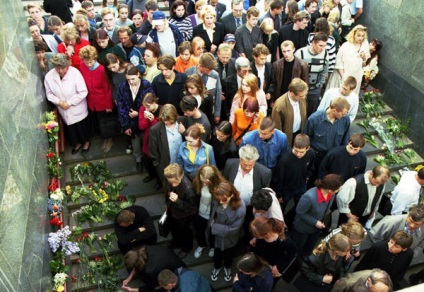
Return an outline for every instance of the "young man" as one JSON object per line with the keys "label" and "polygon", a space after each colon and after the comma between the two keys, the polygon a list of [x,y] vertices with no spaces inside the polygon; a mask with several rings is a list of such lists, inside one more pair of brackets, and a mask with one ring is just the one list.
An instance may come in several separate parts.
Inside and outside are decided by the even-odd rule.
{"label": "young man", "polygon": [[184,135],[185,131],[192,125],[199,123],[203,125],[205,129],[205,133],[202,139],[203,141],[208,142],[210,138],[211,132],[211,125],[206,115],[202,111],[198,109],[198,102],[196,98],[192,96],[184,96],[180,103],[180,107],[184,114],[182,121],[179,126],[179,131]]}
{"label": "young man", "polygon": [[347,99],[351,107],[348,113],[351,123],[353,122],[356,117],[357,112],[359,107],[359,96],[353,91],[356,87],[358,81],[352,76],[348,76],[343,80],[340,88],[332,88],[326,91],[322,98],[317,110],[324,110],[330,105],[331,101],[337,97],[341,96]]}
{"label": "young man", "polygon": [[424,207],[419,205],[414,205],[409,209],[408,214],[400,215],[386,216],[375,225],[371,229],[364,240],[361,244],[361,252],[370,248],[373,243],[383,240],[387,241],[399,230],[404,230],[412,236],[413,241],[411,247],[414,253],[413,264],[418,264],[424,262],[423,248],[424,244]]}
{"label": "young man", "polygon": [[285,18],[284,8],[285,4],[282,0],[273,0],[270,5],[268,11],[261,17],[259,21],[259,26],[265,18],[270,18],[273,20],[274,24],[274,28],[277,32],[283,25],[283,21]]}
{"label": "young man", "polygon": [[204,53],[199,60],[199,64],[186,70],[186,75],[197,74],[201,76],[203,83],[205,87],[209,92],[212,96],[213,100],[211,101],[213,105],[212,112],[206,114],[210,117],[213,113],[213,120],[212,122],[219,123],[221,115],[222,91],[221,82],[218,74],[215,70],[217,67],[217,62],[212,53]]}
{"label": "young man", "polygon": [[398,290],[402,288],[400,284],[405,274],[405,273],[413,258],[414,254],[410,248],[413,241],[411,236],[404,230],[396,231],[387,243],[385,240],[374,243],[372,247],[367,251],[355,269],[358,271],[369,269],[378,268],[387,272],[392,280],[394,285],[394,289]]}
{"label": "young man", "polygon": [[147,40],[148,43],[158,43],[161,49],[162,55],[170,55],[174,57],[174,58],[179,55],[178,49],[179,45],[183,42],[183,38],[181,33],[178,29],[178,27],[172,24],[169,24],[164,13],[161,11],[157,11],[153,13],[152,19],[152,23],[153,29],[149,33]]}
{"label": "young man", "polygon": [[366,156],[362,149],[365,145],[365,139],[361,134],[355,133],[350,136],[349,139],[348,145],[336,147],[330,150],[325,156],[320,166],[318,178],[323,179],[327,174],[334,173],[341,175],[344,182],[353,177],[359,174],[364,173],[366,168],[367,160]]}
{"label": "young man", "polygon": [[288,87],[288,92],[287,92],[276,100],[272,109],[272,118],[276,124],[276,128],[280,130],[286,134],[289,146],[292,147],[296,135],[299,134],[306,124],[307,114],[307,106],[306,99],[308,87],[307,83],[299,78],[293,78]]}
{"label": "young man", "polygon": [[261,29],[257,25],[259,14],[259,10],[255,7],[250,7],[247,11],[247,19],[246,23],[241,26],[237,29],[235,33],[236,41],[236,50],[240,56],[248,58],[251,62],[253,59],[253,49],[257,44],[261,44],[263,42],[262,37],[262,33]]}
{"label": "young man", "polygon": [[131,29],[127,26],[119,27],[117,31],[120,42],[117,46],[121,48],[125,54],[126,60],[136,66],[142,75],[145,73],[145,65],[141,48],[136,46],[141,46],[146,42],[147,37],[137,33],[133,35]]}
{"label": "young man", "polygon": [[381,199],[384,193],[385,183],[390,179],[390,170],[384,166],[378,165],[374,169],[363,174],[357,175],[347,180],[340,189],[340,190],[336,198],[338,208],[340,213],[338,226],[346,222],[351,219],[365,225],[369,219],[373,219],[378,210]]}
{"label": "young man", "polygon": [[198,273],[194,271],[181,267],[173,272],[171,270],[167,269],[161,271],[158,276],[158,283],[164,290],[169,291],[181,292],[188,291],[207,292],[211,292],[212,290],[210,285],[206,279]]}
{"label": "young man", "polygon": [[328,151],[335,147],[346,145],[348,144],[348,138],[350,135],[350,120],[347,116],[347,113],[350,108],[350,105],[346,99],[341,97],[335,99],[331,102],[330,107],[325,110],[317,111],[310,116],[307,121],[303,132],[309,136],[311,140],[311,146],[314,150],[316,155],[314,163],[314,167],[315,171],[313,176],[309,182],[309,186],[313,187],[313,183],[316,179],[321,162]]}
{"label": "young man", "polygon": [[314,14],[318,7],[318,0],[306,0],[305,5],[305,11],[307,11],[311,16],[311,20],[309,20],[307,27],[307,29],[311,32],[315,31],[314,30],[315,19],[312,17],[316,14]]}
{"label": "young man", "polygon": [[272,189],[268,188],[263,188],[263,189],[256,191],[251,198],[251,203],[253,207],[253,213],[255,217],[261,216],[269,218],[273,218],[282,222],[284,222],[283,214],[278,200],[275,193]]}
{"label": "young man", "polygon": [[103,28],[107,33],[109,37],[115,44],[119,43],[119,38],[117,32],[118,28],[115,24],[115,13],[113,9],[109,8],[103,8],[101,11],[101,15]]}
{"label": "young man", "polygon": [[122,254],[124,255],[133,248],[145,245],[155,245],[157,241],[157,236],[154,224],[147,210],[141,206],[133,205],[122,210],[116,217],[114,223],[114,227],[118,240],[118,246]]}
{"label": "young man", "polygon": [[149,33],[153,28],[152,23],[153,13],[157,11],[158,11],[159,8],[157,3],[155,0],[151,0],[146,3],[145,7],[148,15],[146,21],[143,22],[140,29],[140,33],[143,35],[148,35]]}
{"label": "young man", "polygon": [[91,28],[92,26],[95,30],[97,27],[97,22],[101,22],[102,20],[100,16],[95,12],[95,8],[93,2],[91,1],[83,1],[81,4],[81,8],[86,10],[88,20]]}
{"label": "young man", "polygon": [[316,111],[318,107],[322,88],[325,84],[328,72],[329,64],[329,57],[325,48],[327,43],[328,37],[323,33],[316,33],[313,38],[311,45],[300,49],[296,51],[295,56],[303,60],[308,64],[309,68],[309,88],[307,100],[308,102],[308,109],[307,111],[308,117]]}
{"label": "young man", "polygon": [[228,14],[223,16],[220,21],[223,24],[224,28],[224,34],[234,34],[237,28],[246,23],[246,14],[243,13],[243,1],[241,0],[232,0],[231,4],[232,10],[232,12]]}
{"label": "young man", "polygon": [[[294,220],[296,207],[301,197],[306,191],[306,183],[312,174],[313,166],[313,162],[315,155],[314,151],[310,147],[310,140],[308,136],[304,134],[298,134],[294,140],[293,148],[285,152],[280,159],[278,163],[278,176],[279,180],[276,189],[277,196],[282,202],[282,210],[286,215],[285,217],[286,223],[291,225]],[[287,213],[285,213],[287,207],[291,199],[294,199],[294,207]]]}
{"label": "young man", "polygon": [[288,91],[289,85],[291,81],[295,78],[299,78],[308,84],[309,82],[309,68],[308,64],[304,61],[294,56],[295,49],[294,45],[292,41],[286,40],[281,45],[281,51],[283,56],[280,60],[273,62],[273,75],[274,73],[273,83],[274,93],[272,98],[272,102],[274,102],[280,97]]}
{"label": "young man", "polygon": [[[307,44],[307,40],[309,32],[306,28],[310,19],[309,13],[305,11],[298,11],[293,18],[294,23],[288,25],[284,25],[280,28],[279,33],[279,43],[289,40],[293,42],[294,46],[297,50],[306,46]],[[280,57],[283,57],[280,51]]]}
{"label": "young man", "polygon": [[178,72],[174,70],[175,62],[174,58],[170,55],[166,55],[159,58],[157,63],[158,69],[162,72],[152,80],[152,86],[155,94],[159,99],[158,104],[163,105],[168,103],[174,105],[178,111],[181,116],[183,114],[179,106],[179,104],[183,96],[184,86],[187,76],[183,73]]}
{"label": "young man", "polygon": [[[257,44],[253,49],[253,55],[254,61],[251,63],[252,73],[253,74],[258,77],[258,82],[259,88],[265,92],[267,101],[270,101],[274,90],[272,85],[273,83],[273,79],[272,64],[266,61],[269,54],[269,49],[263,44]],[[269,103],[268,105],[268,109],[271,110]]]}

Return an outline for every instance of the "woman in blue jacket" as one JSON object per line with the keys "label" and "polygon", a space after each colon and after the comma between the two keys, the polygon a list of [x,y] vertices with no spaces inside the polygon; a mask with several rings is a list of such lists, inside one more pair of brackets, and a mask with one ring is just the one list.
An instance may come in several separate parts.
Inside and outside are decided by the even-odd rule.
{"label": "woman in blue jacket", "polygon": [[191,180],[194,179],[198,169],[204,164],[217,166],[216,165],[214,154],[212,147],[208,144],[202,141],[202,137],[205,133],[205,129],[202,124],[196,123],[188,128],[185,134],[185,139],[186,141],[182,143],[180,147],[179,152],[177,159],[177,163],[182,166],[184,172]]}

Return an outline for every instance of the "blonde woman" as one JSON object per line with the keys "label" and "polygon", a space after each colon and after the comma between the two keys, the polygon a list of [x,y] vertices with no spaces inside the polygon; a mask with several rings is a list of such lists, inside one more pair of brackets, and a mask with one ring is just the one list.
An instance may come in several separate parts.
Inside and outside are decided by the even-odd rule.
{"label": "blonde woman", "polygon": [[[362,80],[364,72],[363,67],[363,62],[366,62],[370,55],[369,44],[367,38],[367,28],[362,25],[356,25],[346,37],[347,42],[342,45],[339,50],[336,57],[335,71],[331,75],[328,81],[327,89],[340,87],[341,81],[348,76],[353,76],[357,80]],[[352,91],[359,95],[361,82],[358,82],[356,88]]]}
{"label": "blonde woman", "polygon": [[313,251],[313,253],[308,257],[308,261],[303,261],[301,268],[301,276],[295,281],[294,286],[303,292],[316,291],[330,291],[333,285],[340,277],[343,273],[343,261],[344,259],[351,249],[351,244],[348,237],[339,233],[330,238],[328,242],[323,240]]}
{"label": "blonde woman", "polygon": [[78,31],[81,38],[88,41],[92,44],[94,43],[94,35],[97,31],[92,27],[90,25],[87,17],[83,15],[79,14],[78,14],[76,15],[75,15],[73,23],[74,23]]}
{"label": "blonde woman", "polygon": [[69,23],[62,27],[61,33],[61,37],[63,42],[59,44],[57,48],[58,52],[66,54],[71,61],[71,65],[79,70],[80,60],[79,53],[80,49],[86,46],[90,45],[89,41],[81,38],[76,28],[73,23]]}
{"label": "blonde woman", "polygon": [[27,3],[26,9],[30,16],[36,23],[39,28],[40,32],[40,34],[52,34],[48,27],[48,18],[50,18],[46,15],[43,15],[43,11],[41,7],[38,3],[32,2],[28,4]]}
{"label": "blonde woman", "polygon": [[224,28],[222,24],[216,21],[216,11],[211,5],[207,5],[203,7],[201,14],[201,18],[203,23],[196,26],[193,30],[193,37],[200,36],[205,42],[205,48],[207,52],[215,53],[218,47],[224,40],[225,35],[224,32]]}
{"label": "blonde woman", "polygon": [[253,97],[257,99],[259,104],[259,110],[265,117],[267,114],[267,102],[265,93],[263,90],[259,89],[257,77],[253,74],[249,73],[243,77],[241,82],[241,86],[234,97],[231,108],[230,113],[230,120],[229,118],[230,123],[234,123],[234,113],[236,109],[242,108],[244,101],[249,97]]}
{"label": "blonde woman", "polygon": [[272,63],[273,63],[277,60],[277,56],[279,56],[278,45],[278,40],[279,36],[277,31],[274,28],[274,23],[272,19],[270,18],[265,18],[262,22],[260,26],[261,29],[263,33],[262,38],[263,36],[263,44],[265,44],[269,50],[270,52],[270,56],[271,57],[266,60]]}

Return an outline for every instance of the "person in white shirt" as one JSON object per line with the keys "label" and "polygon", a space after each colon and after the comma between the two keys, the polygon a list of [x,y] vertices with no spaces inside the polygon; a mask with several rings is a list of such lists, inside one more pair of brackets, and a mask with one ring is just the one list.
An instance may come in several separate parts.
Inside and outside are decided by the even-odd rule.
{"label": "person in white shirt", "polygon": [[332,100],[340,96],[346,98],[350,105],[350,110],[349,108],[348,114],[351,124],[355,120],[359,105],[359,96],[353,91],[357,85],[357,80],[352,76],[348,76],[343,80],[340,88],[332,88],[326,91],[322,98],[317,110],[326,110],[330,105]]}
{"label": "person in white shirt", "polygon": [[393,191],[391,196],[390,201],[392,205],[391,214],[396,215],[406,214],[411,206],[415,204],[424,204],[424,196],[423,192],[424,180],[424,168],[422,168],[417,171],[408,171],[403,173],[399,182]]}

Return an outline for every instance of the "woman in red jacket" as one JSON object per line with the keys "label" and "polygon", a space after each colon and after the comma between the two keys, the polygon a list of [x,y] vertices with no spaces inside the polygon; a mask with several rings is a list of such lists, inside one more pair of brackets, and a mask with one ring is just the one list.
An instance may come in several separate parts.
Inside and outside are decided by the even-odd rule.
{"label": "woman in red jacket", "polygon": [[[85,46],[80,50],[79,55],[81,59],[80,67],[80,71],[86,83],[88,91],[87,101],[89,109],[93,116],[96,127],[103,139],[102,150],[105,152],[109,152],[113,144],[112,135],[114,134],[109,124],[105,128],[106,120],[113,119],[112,112],[113,108],[112,93],[112,87],[110,83],[107,79],[104,66],[97,62],[97,57],[98,57],[96,49],[92,46]],[[118,126],[117,118],[115,116],[116,124]]]}

